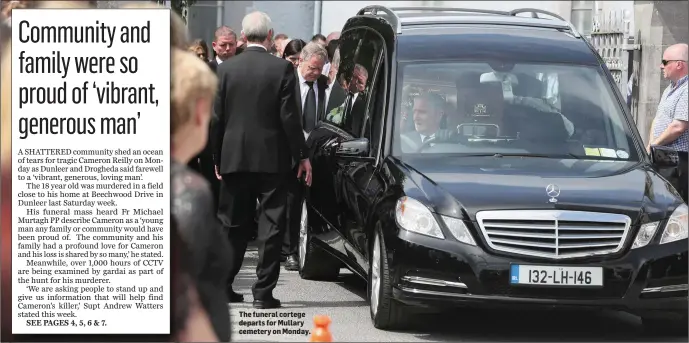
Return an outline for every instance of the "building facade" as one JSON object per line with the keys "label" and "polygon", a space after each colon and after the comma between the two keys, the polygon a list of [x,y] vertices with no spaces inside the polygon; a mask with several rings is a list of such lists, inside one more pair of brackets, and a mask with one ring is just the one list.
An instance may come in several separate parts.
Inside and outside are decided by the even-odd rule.
{"label": "building facade", "polygon": [[191,37],[205,39],[209,44],[213,39],[215,29],[222,25],[227,25],[239,34],[241,30],[241,21],[246,14],[256,10],[266,12],[272,19],[276,33],[285,33],[291,37],[297,37],[305,39],[310,39],[314,33],[314,24],[319,13],[318,2],[312,1],[227,1],[199,0],[189,10],[187,21]]}
{"label": "building facade", "polygon": [[202,38],[212,42],[214,29],[221,25],[226,25],[240,32],[242,17],[253,10],[260,10],[269,14],[274,23],[277,32],[308,40],[316,33],[326,34],[340,30],[348,18],[356,14],[359,9],[369,5],[384,5],[390,7],[421,6],[470,8],[508,11],[517,8],[535,8],[552,12],[570,21],[583,33],[588,35],[592,30],[595,17],[601,13],[617,10],[627,11],[633,14],[634,1],[515,1],[509,2],[487,1],[288,1],[231,1],[199,0],[189,9],[188,23],[191,34],[194,38]]}

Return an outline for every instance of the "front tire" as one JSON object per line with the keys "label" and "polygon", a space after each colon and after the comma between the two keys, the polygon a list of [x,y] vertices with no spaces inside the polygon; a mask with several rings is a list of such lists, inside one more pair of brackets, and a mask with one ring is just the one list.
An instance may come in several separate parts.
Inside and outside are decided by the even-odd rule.
{"label": "front tire", "polygon": [[308,211],[306,201],[303,200],[301,214],[299,240],[299,274],[302,279],[313,280],[335,280],[339,275],[341,263],[334,257],[320,248],[314,245],[311,239],[308,226]]}
{"label": "front tire", "polygon": [[392,281],[388,264],[387,253],[383,239],[381,227],[377,227],[374,234],[374,240],[371,250],[371,259],[368,284],[368,292],[371,318],[375,327],[384,330],[391,330],[398,329],[404,326],[406,322],[408,313],[406,306],[400,303],[393,298],[392,291]]}

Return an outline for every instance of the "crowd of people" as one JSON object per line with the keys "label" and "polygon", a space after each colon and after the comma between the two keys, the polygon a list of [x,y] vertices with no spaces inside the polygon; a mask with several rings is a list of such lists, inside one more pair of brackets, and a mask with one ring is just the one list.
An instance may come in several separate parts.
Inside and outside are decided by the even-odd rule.
{"label": "crowd of people", "polygon": [[[245,16],[238,32],[227,26],[218,27],[210,45],[202,40],[190,40],[183,19],[171,11],[171,88],[172,204],[173,334],[172,340],[187,342],[230,341],[229,303],[244,302],[244,296],[235,291],[233,284],[242,266],[248,244],[253,240],[258,248],[257,279],[252,289],[254,307],[260,309],[278,308],[282,304],[274,296],[282,262],[286,270],[297,270],[300,216],[304,190],[312,184],[312,173],[306,139],[318,122],[326,116],[332,121],[348,95],[348,106],[359,107],[356,95],[361,93],[368,77],[366,69],[360,65],[355,66],[350,82],[335,82],[339,67],[338,32],[314,35],[308,41],[275,32],[270,17],[263,12],[253,12]],[[11,121],[11,29],[9,25],[12,8],[95,8],[95,1],[3,1],[1,15],[2,91],[2,185],[11,185],[10,135]],[[649,142],[673,146],[686,153],[687,145],[686,106],[672,110],[665,110],[655,121]],[[687,48],[685,44],[670,48],[663,54],[664,75],[673,82],[661,99],[661,110],[669,100],[677,105],[680,95],[686,104]],[[11,188],[2,187],[3,208],[2,285],[7,290],[11,284],[11,269],[6,267],[11,259],[10,207]],[[2,295],[3,328],[11,328],[11,293],[4,291]],[[157,8],[153,2],[125,2],[126,8]],[[9,330],[3,330],[3,341],[13,340],[7,336]],[[145,341],[146,337],[133,339]]]}
{"label": "crowd of people", "polygon": [[[271,20],[264,12],[252,12],[243,19],[240,35],[228,26],[218,27],[210,46],[202,40],[195,40],[186,47],[189,54],[208,66],[207,70],[215,75],[218,88],[202,90],[198,96],[215,94],[212,103],[208,97],[183,100],[185,104],[198,102],[194,109],[213,116],[187,121],[191,126],[181,136],[204,142],[196,156],[190,156],[197,146],[188,142],[182,143],[187,153],[180,151],[172,170],[173,188],[181,205],[174,210],[183,230],[193,243],[192,250],[197,252],[194,268],[201,270],[199,280],[200,295],[220,340],[229,339],[227,303],[243,302],[245,297],[234,290],[233,283],[241,268],[249,242],[254,241],[258,249],[257,280],[252,288],[254,308],[267,309],[281,307],[281,302],[272,295],[278,281],[282,261],[287,270],[298,270],[299,229],[303,189],[311,185],[311,169],[305,139],[327,112],[337,71],[339,32],[313,36],[309,42],[274,32]],[[180,81],[181,94],[190,94],[193,80],[203,80],[199,75],[192,80]],[[201,238],[197,230],[205,230]],[[177,144],[173,138],[173,149]]]}

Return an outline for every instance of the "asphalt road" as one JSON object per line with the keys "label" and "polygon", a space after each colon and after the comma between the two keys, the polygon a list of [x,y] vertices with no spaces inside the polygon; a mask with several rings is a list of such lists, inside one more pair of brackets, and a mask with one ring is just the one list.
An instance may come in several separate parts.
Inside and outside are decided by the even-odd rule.
{"label": "asphalt road", "polygon": [[[274,294],[282,302],[283,308],[275,310],[256,310],[252,308],[251,286],[255,279],[255,270],[257,255],[256,249],[250,247],[245,259],[243,268],[235,282],[235,290],[245,295],[245,303],[231,305],[232,342],[309,342],[309,333],[300,330],[313,330],[313,316],[320,314],[328,315],[332,321],[330,328],[335,342],[441,342],[474,341],[640,341],[687,342],[687,337],[651,337],[644,335],[639,318],[627,314],[614,312],[568,312],[545,311],[538,312],[512,311],[495,311],[457,310],[450,313],[430,313],[416,316],[418,325],[406,331],[392,332],[375,329],[372,325],[366,300],[366,284],[348,271],[343,270],[342,275],[337,282],[319,282],[302,280],[296,272],[289,272],[282,269],[279,282]],[[265,330],[263,334],[240,334],[239,330]],[[258,314],[267,313],[277,317],[271,318],[256,318]]]}

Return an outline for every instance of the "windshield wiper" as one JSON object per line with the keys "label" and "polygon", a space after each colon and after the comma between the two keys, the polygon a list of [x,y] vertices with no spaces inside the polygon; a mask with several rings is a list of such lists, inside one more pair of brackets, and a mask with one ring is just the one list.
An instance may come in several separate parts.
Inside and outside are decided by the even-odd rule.
{"label": "windshield wiper", "polygon": [[487,157],[489,156],[497,158],[508,157],[525,157],[546,158],[565,158],[582,159],[579,156],[569,153],[554,155],[543,154],[521,153],[479,153],[477,154],[467,154],[462,156],[473,157]]}

